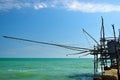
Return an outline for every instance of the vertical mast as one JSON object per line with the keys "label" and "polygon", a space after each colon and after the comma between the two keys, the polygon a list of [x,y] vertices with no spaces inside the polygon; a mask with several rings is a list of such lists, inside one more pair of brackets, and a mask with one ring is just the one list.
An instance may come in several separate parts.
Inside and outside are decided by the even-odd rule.
{"label": "vertical mast", "polygon": [[[101,58],[101,68],[102,72],[103,72],[105,65],[107,65],[106,55],[105,48],[105,36],[104,23],[103,17],[101,17],[102,21],[101,32],[100,31],[101,40],[100,41],[101,45],[100,49],[101,48],[100,52]],[[105,63],[106,63],[106,64],[105,64]]]}
{"label": "vertical mast", "polygon": [[119,28],[119,33],[118,40],[120,43],[120,30]]}
{"label": "vertical mast", "polygon": [[[118,48],[117,50],[117,57],[118,55],[117,59],[118,57],[117,62],[117,68],[118,68],[117,72],[118,76],[118,80],[120,80],[120,50]],[[118,43],[118,47],[120,47],[120,28],[119,30],[119,34]]]}
{"label": "vertical mast", "polygon": [[104,22],[103,17],[101,17],[102,19],[102,28],[101,32],[102,36],[101,35],[102,39],[102,43],[104,49],[105,47],[105,33],[104,26]]}
{"label": "vertical mast", "polygon": [[116,40],[116,35],[115,31],[114,24],[112,24],[114,36],[115,42]]}
{"label": "vertical mast", "polygon": [[103,44],[105,36],[104,25],[104,21],[102,15],[101,17],[102,21],[101,30],[100,35],[101,33],[100,37],[101,35],[101,41]]}

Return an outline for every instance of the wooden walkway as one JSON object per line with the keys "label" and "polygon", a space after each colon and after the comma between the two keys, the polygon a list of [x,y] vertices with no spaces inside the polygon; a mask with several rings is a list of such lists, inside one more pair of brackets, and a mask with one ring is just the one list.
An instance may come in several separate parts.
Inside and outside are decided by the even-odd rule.
{"label": "wooden walkway", "polygon": [[118,80],[117,75],[117,69],[112,69],[110,70],[106,70],[103,74],[103,76],[98,77],[94,77],[94,79],[92,80]]}
{"label": "wooden walkway", "polygon": [[117,69],[110,69],[112,70],[107,70],[103,73],[102,80],[118,80],[117,75]]}

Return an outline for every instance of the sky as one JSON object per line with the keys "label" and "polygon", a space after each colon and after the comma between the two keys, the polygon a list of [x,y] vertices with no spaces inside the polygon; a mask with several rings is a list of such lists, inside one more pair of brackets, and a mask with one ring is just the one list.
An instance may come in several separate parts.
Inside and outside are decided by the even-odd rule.
{"label": "sky", "polygon": [[[115,24],[116,33],[118,36],[118,30],[120,26],[120,1],[118,0],[67,0],[0,0],[0,58],[76,58],[82,55],[74,55],[66,56],[66,54],[77,53],[79,52],[77,51],[71,50],[53,46],[28,42],[9,39],[8,39],[1,37],[5,35],[7,36],[11,36],[21,38],[52,43],[67,45],[81,47],[89,48],[93,48],[93,46],[97,44],[82,31],[83,28],[99,42],[100,37],[101,19],[101,15],[104,18],[105,34],[106,37],[110,37],[114,35],[113,34],[111,24]],[[91,58],[93,56],[90,55],[86,56],[82,56],[85,57]]]}

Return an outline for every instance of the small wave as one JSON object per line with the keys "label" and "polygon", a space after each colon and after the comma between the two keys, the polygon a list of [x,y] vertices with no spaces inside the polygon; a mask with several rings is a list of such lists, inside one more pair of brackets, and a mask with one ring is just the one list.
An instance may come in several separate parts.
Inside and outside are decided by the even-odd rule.
{"label": "small wave", "polygon": [[102,72],[100,68],[98,68],[98,72]]}
{"label": "small wave", "polygon": [[8,69],[9,72],[28,72],[30,70],[20,70],[12,69]]}
{"label": "small wave", "polygon": [[74,74],[67,77],[74,79],[75,80],[93,80],[93,74],[85,73],[87,74]]}
{"label": "small wave", "polygon": [[41,69],[9,69],[6,71],[11,72],[42,72],[47,70]]}
{"label": "small wave", "polygon": [[36,70],[31,70],[33,69],[29,70],[26,70],[22,69],[24,70],[20,69],[8,69],[9,72],[29,72],[38,71]]}

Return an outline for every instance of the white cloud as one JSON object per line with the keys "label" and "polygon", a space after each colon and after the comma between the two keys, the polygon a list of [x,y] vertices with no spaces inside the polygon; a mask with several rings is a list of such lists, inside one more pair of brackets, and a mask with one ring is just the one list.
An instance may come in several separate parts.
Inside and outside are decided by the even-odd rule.
{"label": "white cloud", "polygon": [[34,9],[39,10],[37,9],[47,8],[48,6],[44,3],[38,3],[34,5]]}
{"label": "white cloud", "polygon": [[32,5],[28,2],[24,2],[24,3],[17,0],[0,0],[0,11],[4,11],[12,9],[20,9],[26,7],[30,7]]}
{"label": "white cloud", "polygon": [[119,5],[105,4],[101,4],[89,3],[85,3],[76,1],[72,1],[74,2],[66,3],[66,5],[65,5],[67,9],[75,11],[87,12],[91,13],[100,12],[109,12],[116,11],[120,11],[120,6]]}
{"label": "white cloud", "polygon": [[79,0],[55,0],[43,1],[45,2],[41,1],[37,0],[39,1],[34,0],[32,1],[27,0],[23,1],[17,0],[0,0],[0,11],[4,11],[14,9],[28,8],[32,8],[36,10],[47,8],[61,8],[72,11],[77,11],[90,13],[103,12],[114,12],[112,11],[120,12],[120,5],[104,4],[99,4],[88,2],[82,2]]}

